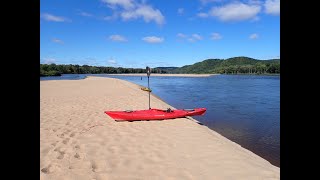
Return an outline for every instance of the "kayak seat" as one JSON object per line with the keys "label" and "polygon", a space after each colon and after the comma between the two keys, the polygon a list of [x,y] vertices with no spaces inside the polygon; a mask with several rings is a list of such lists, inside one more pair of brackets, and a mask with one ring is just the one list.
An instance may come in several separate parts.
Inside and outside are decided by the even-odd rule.
{"label": "kayak seat", "polygon": [[172,111],[169,107],[166,111],[168,113],[173,112],[173,109]]}

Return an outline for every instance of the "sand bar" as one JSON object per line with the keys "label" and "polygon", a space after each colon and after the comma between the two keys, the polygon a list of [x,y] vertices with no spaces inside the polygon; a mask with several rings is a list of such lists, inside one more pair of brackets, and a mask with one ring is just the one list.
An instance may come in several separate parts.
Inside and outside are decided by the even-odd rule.
{"label": "sand bar", "polygon": [[[102,180],[142,179],[151,180],[186,179],[202,180],[225,179],[280,179],[280,168],[272,165],[267,161],[206,127],[186,118],[172,120],[154,121],[116,122],[103,112],[107,110],[148,109],[148,93],[141,90],[138,85],[119,79],[96,77],[89,77],[81,80],[62,80],[40,81],[40,179],[61,180],[66,179],[89,180],[93,179]],[[164,102],[152,96],[151,107],[156,108],[174,108]]]}
{"label": "sand bar", "polygon": [[[218,75],[220,74],[163,74],[151,73],[151,76],[159,76],[176,77],[207,77],[211,76]],[[139,76],[144,77],[148,75],[145,73],[136,73],[134,74],[105,74],[108,75],[114,75],[118,76],[116,75],[125,76]]]}

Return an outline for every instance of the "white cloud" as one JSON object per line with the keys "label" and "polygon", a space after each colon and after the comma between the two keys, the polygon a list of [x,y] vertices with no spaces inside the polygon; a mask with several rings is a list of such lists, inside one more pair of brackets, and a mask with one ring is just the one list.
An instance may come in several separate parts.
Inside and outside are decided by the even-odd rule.
{"label": "white cloud", "polygon": [[116,60],[112,59],[111,59],[107,61],[109,64],[117,64]]}
{"label": "white cloud", "polygon": [[268,14],[275,15],[279,15],[280,13],[280,0],[266,0],[265,5],[264,3],[265,11]]}
{"label": "white cloud", "polygon": [[207,13],[205,13],[201,12],[197,14],[198,17],[205,18],[209,16]]}
{"label": "white cloud", "polygon": [[89,13],[85,12],[80,12],[79,15],[86,17],[92,17],[93,15]]}
{"label": "white cloud", "polygon": [[216,17],[222,21],[241,21],[250,19],[254,19],[259,12],[260,12],[261,8],[259,5],[253,4],[246,4],[238,2],[236,2],[224,6],[218,7],[213,7],[210,11],[210,15]]}
{"label": "white cloud", "polygon": [[196,34],[192,34],[192,39],[197,40],[202,40],[203,39],[200,35]]}
{"label": "white cloud", "polygon": [[261,19],[257,16],[255,17],[249,21],[253,22],[256,22],[260,20]]}
{"label": "white cloud", "polygon": [[192,38],[191,38],[186,39],[190,42],[193,42],[196,41]]}
{"label": "white cloud", "polygon": [[180,38],[186,38],[187,36],[186,35],[182,33],[178,33],[177,36]]}
{"label": "white cloud", "polygon": [[248,37],[251,39],[257,39],[259,37],[258,34],[254,33],[255,34],[252,34]]}
{"label": "white cloud", "polygon": [[109,39],[113,41],[124,42],[128,41],[127,40],[124,36],[118,35],[112,35],[108,37],[110,38]]}
{"label": "white cloud", "polygon": [[55,38],[53,38],[52,41],[56,43],[63,44],[64,42],[62,40]]}
{"label": "white cloud", "polygon": [[153,36],[150,36],[142,38],[143,41],[150,43],[160,43],[164,41],[164,39],[160,37]]}
{"label": "white cloud", "polygon": [[41,61],[43,61],[43,64],[51,64],[56,63],[56,59],[52,58],[45,58]]}
{"label": "white cloud", "polygon": [[102,2],[106,3],[110,6],[109,7],[113,8],[111,7],[119,6],[125,9],[130,9],[135,7],[134,1],[132,0],[102,0]]}
{"label": "white cloud", "polygon": [[51,14],[45,13],[44,13],[41,15],[42,19],[43,19],[47,21],[60,22],[62,22],[71,21],[69,20],[68,19],[63,17],[57,16]]}
{"label": "white cloud", "polygon": [[[147,5],[145,1],[141,1],[143,2],[141,4],[136,1],[132,0],[102,0],[102,2],[106,3],[114,12],[115,14],[119,14],[123,21],[124,20],[129,20],[141,18],[146,22],[149,22],[153,21],[160,25],[164,24],[165,20],[165,19],[160,10],[154,8],[149,5]],[[112,17],[108,16],[103,19],[108,20],[116,18],[117,17]]]}
{"label": "white cloud", "polygon": [[181,15],[184,13],[184,8],[178,8],[177,12],[180,16]]}
{"label": "white cloud", "polygon": [[212,33],[211,36],[212,41],[213,40],[217,40],[222,39],[222,36],[218,33]]}
{"label": "white cloud", "polygon": [[186,35],[182,33],[178,33],[177,36],[178,37],[182,39],[185,39],[190,42],[195,42],[203,39],[203,37],[198,34],[196,34],[196,33],[189,36],[190,35]]}
{"label": "white cloud", "polygon": [[247,0],[247,4],[254,5],[261,5],[264,3],[260,0]]}
{"label": "white cloud", "polygon": [[125,11],[121,13],[121,15],[122,19],[127,20],[132,19],[143,18],[145,22],[155,21],[158,24],[164,24],[164,17],[161,12],[157,9],[153,9],[151,6],[145,5],[140,5],[138,8],[130,10]]}

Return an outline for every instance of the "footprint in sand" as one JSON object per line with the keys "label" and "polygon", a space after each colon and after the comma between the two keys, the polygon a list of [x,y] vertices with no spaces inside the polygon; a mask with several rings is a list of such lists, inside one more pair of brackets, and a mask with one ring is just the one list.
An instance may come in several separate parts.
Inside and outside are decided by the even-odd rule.
{"label": "footprint in sand", "polygon": [[50,173],[49,172],[49,169],[48,168],[44,168],[40,170],[42,171],[41,172],[45,173],[46,174]]}
{"label": "footprint in sand", "polygon": [[75,135],[75,133],[72,133],[72,135],[71,133],[69,137],[74,137]]}
{"label": "footprint in sand", "polygon": [[64,133],[63,133],[59,135],[58,133],[57,137],[63,138],[64,137]]}
{"label": "footprint in sand", "polygon": [[63,159],[64,157],[64,153],[60,153],[58,157],[56,158],[59,159]]}
{"label": "footprint in sand", "polygon": [[67,138],[63,140],[63,144],[67,144],[69,142],[70,138]]}
{"label": "footprint in sand", "polygon": [[92,166],[92,170],[93,172],[97,172],[96,169],[96,167],[93,163]]}
{"label": "footprint in sand", "polygon": [[77,152],[74,156],[75,158],[80,159],[80,156]]}
{"label": "footprint in sand", "polygon": [[54,164],[50,164],[46,167],[41,169],[41,172],[47,174],[52,173],[59,170],[60,168],[58,165]]}
{"label": "footprint in sand", "polygon": [[59,153],[63,153],[64,154],[66,150],[66,148],[60,146],[56,148],[55,147],[54,151],[58,151]]}

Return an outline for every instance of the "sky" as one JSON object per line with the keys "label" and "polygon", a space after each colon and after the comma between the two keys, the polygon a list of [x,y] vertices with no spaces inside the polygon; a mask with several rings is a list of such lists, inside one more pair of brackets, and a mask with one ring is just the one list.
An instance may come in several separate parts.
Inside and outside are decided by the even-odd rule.
{"label": "sky", "polygon": [[280,0],[173,0],[169,1],[165,0],[40,0],[40,64],[73,64],[99,66],[124,67],[128,68],[163,67],[173,66],[178,67],[189,65],[211,58],[225,59],[238,56],[245,56],[263,60],[267,59],[280,58]]}

